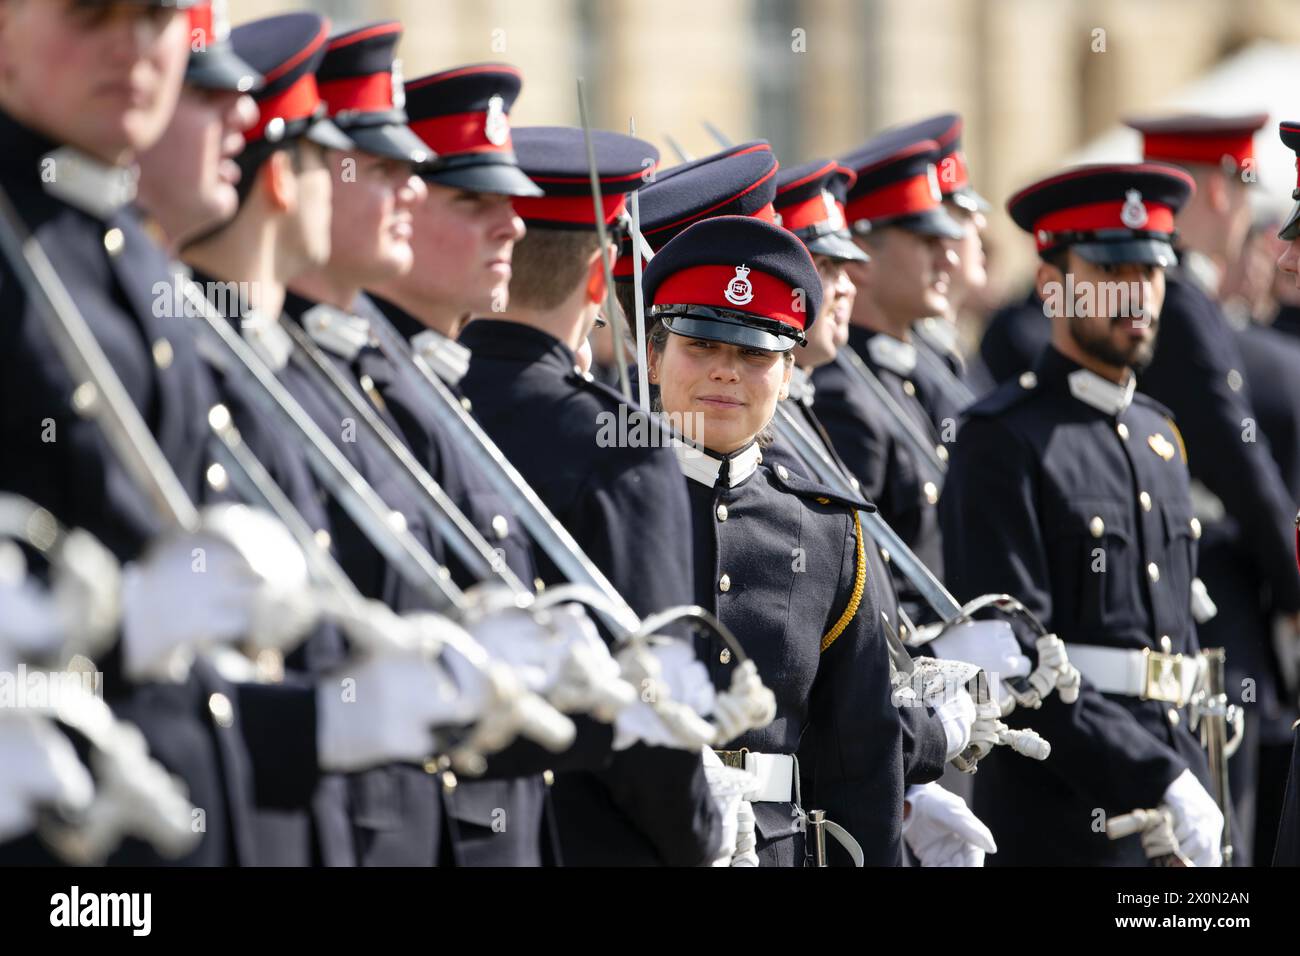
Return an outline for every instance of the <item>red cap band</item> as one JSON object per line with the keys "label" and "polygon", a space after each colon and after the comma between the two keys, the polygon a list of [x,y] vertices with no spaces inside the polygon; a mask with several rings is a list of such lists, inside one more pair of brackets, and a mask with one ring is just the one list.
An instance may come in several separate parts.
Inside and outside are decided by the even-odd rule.
{"label": "red cap band", "polygon": [[314,73],[306,73],[283,91],[259,101],[260,114],[257,125],[246,134],[246,141],[250,143],[263,139],[267,127],[276,117],[287,123],[312,117],[322,105]]}
{"label": "red cap band", "polygon": [[1144,137],[1144,157],[1149,160],[1166,161],[1177,163],[1201,163],[1217,165],[1226,158],[1231,160],[1237,168],[1243,167],[1248,160],[1254,162],[1253,132],[1218,136],[1166,134],[1147,133]]}
{"label": "red cap band", "polygon": [[1104,229],[1139,230],[1172,234],[1174,230],[1174,212],[1168,207],[1157,203],[1142,204],[1146,212],[1146,220],[1142,225],[1135,227],[1124,222],[1122,218],[1127,202],[1113,201],[1085,205],[1052,212],[1035,223],[1034,232],[1039,250],[1052,245],[1050,234],[1046,243],[1041,239],[1042,233],[1076,232],[1089,232]]}
{"label": "red cap band", "polygon": [[685,269],[664,280],[656,289],[652,305],[687,304],[738,310],[783,322],[800,330],[805,328],[806,312],[796,310],[796,305],[806,301],[805,296],[797,296],[795,290],[780,279],[759,271],[747,271],[743,278],[752,297],[741,305],[725,296],[742,277],[735,266],[707,265]]}
{"label": "red cap band", "polygon": [[202,44],[201,48],[205,48],[211,45],[215,40],[215,16],[211,0],[189,9],[190,31],[192,47]]}
{"label": "red cap band", "polygon": [[393,93],[393,75],[387,71],[371,75],[334,80],[319,85],[319,97],[326,103],[329,115],[333,116],[344,111],[373,112],[388,112],[394,110]]}
{"label": "red cap band", "polygon": [[487,136],[487,114],[484,110],[433,117],[411,123],[411,128],[434,152],[443,157],[455,154],[483,152],[509,152],[513,150],[508,125],[505,129],[504,143],[496,144]]}
{"label": "red cap band", "polygon": [[804,200],[781,207],[780,212],[783,227],[793,231],[815,226],[838,218],[842,227],[843,208],[827,191]]}
{"label": "red cap band", "polygon": [[[589,226],[595,228],[594,206],[591,195],[583,196],[536,197],[514,197],[513,202],[516,213],[527,222],[547,222]],[[626,193],[602,194],[602,203],[605,224],[612,223],[622,212],[626,204]]]}
{"label": "red cap band", "polygon": [[846,206],[846,215],[849,221],[882,219],[922,212],[938,207],[942,201],[935,196],[932,188],[934,179],[927,173],[892,183],[878,190],[852,198]]}
{"label": "red cap band", "polygon": [[957,150],[940,160],[937,167],[941,194],[947,196],[969,185],[969,174],[963,151]]}

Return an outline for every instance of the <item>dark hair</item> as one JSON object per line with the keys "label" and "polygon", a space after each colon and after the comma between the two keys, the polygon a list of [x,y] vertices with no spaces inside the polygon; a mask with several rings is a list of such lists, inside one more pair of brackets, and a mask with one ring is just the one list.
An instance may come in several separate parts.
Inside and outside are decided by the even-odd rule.
{"label": "dark hair", "polygon": [[573,293],[586,274],[589,256],[598,249],[598,237],[594,231],[555,229],[533,227],[514,245],[509,293],[511,300],[523,306],[540,309],[551,309],[558,306]]}

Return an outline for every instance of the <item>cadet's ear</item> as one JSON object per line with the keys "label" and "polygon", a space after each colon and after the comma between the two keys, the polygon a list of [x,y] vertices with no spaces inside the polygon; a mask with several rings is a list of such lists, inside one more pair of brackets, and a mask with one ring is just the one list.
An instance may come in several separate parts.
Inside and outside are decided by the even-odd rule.
{"label": "cadet's ear", "polygon": [[265,162],[259,175],[268,202],[277,212],[285,212],[291,208],[296,198],[296,180],[292,158],[287,149],[276,149]]}
{"label": "cadet's ear", "polygon": [[1059,295],[1059,289],[1064,286],[1065,278],[1058,267],[1040,259],[1035,276],[1035,290],[1039,298],[1045,302],[1054,294]]}
{"label": "cadet's ear", "polygon": [[[599,250],[591,252],[588,263],[588,273],[585,286],[586,299],[590,303],[603,303],[606,298],[606,292],[605,271],[603,267]],[[605,251],[611,274],[617,255],[617,246],[611,243]]]}
{"label": "cadet's ear", "polygon": [[1203,185],[1210,208],[1217,213],[1224,213],[1229,207],[1228,187],[1225,174],[1221,170],[1216,170],[1204,179]]}
{"label": "cadet's ear", "polygon": [[[789,386],[792,374],[792,368],[794,364],[794,356],[793,349],[784,353],[781,358],[784,373],[782,383],[778,393],[778,400],[786,400],[789,396]],[[795,348],[799,348],[803,346],[796,345]]]}

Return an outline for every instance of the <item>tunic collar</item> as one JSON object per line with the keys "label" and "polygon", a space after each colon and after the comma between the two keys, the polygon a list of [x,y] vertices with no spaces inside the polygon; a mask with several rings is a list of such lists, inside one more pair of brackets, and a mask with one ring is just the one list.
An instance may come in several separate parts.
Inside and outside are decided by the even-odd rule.
{"label": "tunic collar", "polygon": [[873,364],[904,377],[911,375],[915,369],[917,361],[916,346],[882,333],[877,333],[867,340],[866,346],[868,354]]}
{"label": "tunic collar", "polygon": [[761,450],[756,441],[737,451],[723,456],[674,440],[673,449],[683,474],[688,478],[710,488],[718,486],[734,487],[742,483],[754,473],[762,459]]}

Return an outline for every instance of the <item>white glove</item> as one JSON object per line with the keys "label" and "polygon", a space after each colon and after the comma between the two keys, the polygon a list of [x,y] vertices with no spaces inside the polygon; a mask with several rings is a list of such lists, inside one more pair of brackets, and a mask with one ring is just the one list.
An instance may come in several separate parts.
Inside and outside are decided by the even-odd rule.
{"label": "white glove", "polygon": [[989,675],[991,684],[1000,684],[1003,679],[1030,675],[1031,661],[1022,651],[1010,623],[1000,620],[983,621],[967,621],[944,629],[941,635],[929,644],[937,657],[966,661],[977,665]]}
{"label": "white glove", "polygon": [[962,687],[951,688],[945,699],[934,706],[935,713],[940,718],[947,740],[946,760],[950,760],[964,751],[971,741],[972,730],[977,718],[976,704],[970,694]]}
{"label": "white glove", "polygon": [[1174,832],[1181,851],[1197,866],[1216,867],[1221,865],[1220,848],[1224,822],[1223,814],[1213,799],[1190,770],[1185,770],[1166,789],[1161,802],[1172,812],[1174,819]]}
{"label": "white glove", "polygon": [[1081,679],[1080,673],[1069,661],[1064,642],[1053,633],[1039,637],[1036,641],[1038,665],[1028,678],[1038,700],[1030,703],[1030,707],[1038,707],[1056,689],[1063,703],[1072,704],[1077,700]]}
{"label": "white glove", "polygon": [[484,615],[469,625],[473,637],[494,657],[512,666],[526,687],[544,696],[561,711],[567,713],[588,713],[605,722],[612,722],[619,711],[635,702],[637,692],[620,677],[620,669],[585,611],[578,604],[566,604],[544,610],[535,617],[529,612],[513,608]]}
{"label": "white glove", "polygon": [[717,730],[699,715],[713,712],[715,693],[707,670],[696,658],[692,647],[683,641],[658,639],[653,643],[637,642],[626,647],[617,655],[624,679],[637,690],[638,700],[619,714],[615,722],[613,749],[623,750],[639,742],[651,745],[697,750],[714,742]]}
{"label": "white glove", "polygon": [[0,766],[5,770],[0,775],[0,842],[18,837],[33,829],[37,822],[37,812],[41,806],[53,806],[69,816],[83,812],[93,799],[94,787],[90,773],[79,761],[69,740],[44,717],[14,709],[0,711]]}
{"label": "white glove", "polygon": [[[741,809],[750,805],[745,799],[746,794],[758,786],[758,782],[754,775],[742,769],[725,766],[711,748],[705,747],[702,752],[706,782],[722,822],[722,835],[717,854],[711,865],[715,867],[727,867],[735,865],[747,865],[733,862],[737,854]],[[750,829],[747,851],[753,853],[752,810],[750,806]]]}
{"label": "white glove", "polygon": [[323,770],[348,772],[392,762],[420,762],[435,750],[433,727],[465,724],[467,707],[451,677],[440,665],[419,654],[394,652],[363,655],[322,680],[317,688],[317,733],[318,761]]}
{"label": "white glove", "polygon": [[908,787],[906,799],[911,809],[902,827],[905,839],[924,867],[983,867],[985,853],[996,853],[996,846],[990,831],[971,811],[962,798],[935,783]]}
{"label": "white glove", "polygon": [[142,560],[125,568],[123,588],[123,659],[127,675],[136,681],[183,681],[194,653],[207,645],[243,640],[259,648],[288,649],[313,625],[319,613],[309,583],[305,557],[285,528],[267,514],[241,506],[222,506],[204,511],[202,530],[192,534],[168,535],[156,540]]}
{"label": "white glove", "polygon": [[774,693],[762,683],[755,664],[750,660],[745,660],[733,670],[731,683],[728,689],[716,694],[711,716],[716,732],[716,743],[721,744],[734,739],[749,731],[765,728],[776,716],[776,703]]}

